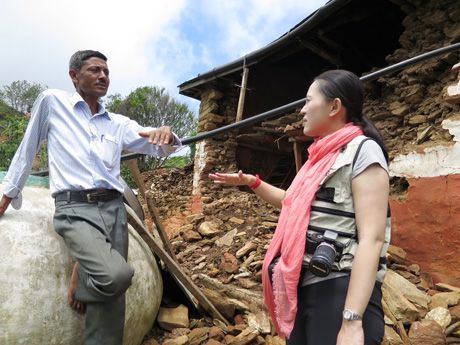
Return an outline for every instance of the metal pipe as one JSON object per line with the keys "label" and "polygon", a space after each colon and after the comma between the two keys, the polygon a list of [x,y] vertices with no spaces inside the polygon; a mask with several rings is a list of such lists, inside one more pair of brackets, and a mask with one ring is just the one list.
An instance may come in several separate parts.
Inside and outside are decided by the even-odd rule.
{"label": "metal pipe", "polygon": [[[202,133],[190,138],[185,138],[181,139],[182,145],[188,145],[205,139],[210,138],[229,131],[249,126],[255,123],[281,115],[300,107],[304,104],[305,98],[286,104],[282,106],[262,113],[229,125],[206,132]],[[360,81],[367,82],[375,80],[382,76],[390,74],[401,70],[407,67],[424,61],[431,58],[453,51],[460,50],[460,43],[456,43],[451,45],[434,50],[403,61],[384,68],[361,77],[360,76]],[[133,159],[144,156],[143,154],[134,153],[121,156],[121,161]],[[30,173],[32,175],[36,175],[43,176],[48,172],[46,171]]]}

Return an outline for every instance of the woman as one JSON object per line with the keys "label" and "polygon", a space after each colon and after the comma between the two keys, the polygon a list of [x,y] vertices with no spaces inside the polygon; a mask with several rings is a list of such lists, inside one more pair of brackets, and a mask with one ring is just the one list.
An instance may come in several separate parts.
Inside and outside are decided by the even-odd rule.
{"label": "woman", "polygon": [[363,99],[363,87],[358,77],[349,71],[333,70],[320,74],[311,85],[307,93],[305,105],[302,109],[304,135],[316,138],[308,150],[308,159],[287,191],[272,186],[255,176],[243,173],[227,174],[220,173],[210,174],[210,178],[217,184],[244,185],[250,186],[259,197],[281,209],[278,225],[265,257],[263,269],[264,298],[278,332],[288,338],[288,344],[329,345],[363,345],[380,344],[383,337],[384,325],[381,297],[381,283],[386,271],[385,256],[390,237],[390,225],[388,205],[389,184],[388,167],[388,155],[379,132],[362,113]]}

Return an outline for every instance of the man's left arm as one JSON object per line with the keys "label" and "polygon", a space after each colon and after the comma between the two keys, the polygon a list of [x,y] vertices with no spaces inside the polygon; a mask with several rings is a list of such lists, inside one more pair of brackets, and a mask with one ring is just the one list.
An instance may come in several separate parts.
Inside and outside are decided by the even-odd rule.
{"label": "man's left arm", "polygon": [[164,157],[174,153],[178,148],[182,146],[181,142],[178,136],[172,132],[170,126],[163,126],[158,128],[148,127],[143,127],[133,120],[129,120],[126,126],[123,141],[123,150],[127,150],[132,152],[141,153],[153,156]]}

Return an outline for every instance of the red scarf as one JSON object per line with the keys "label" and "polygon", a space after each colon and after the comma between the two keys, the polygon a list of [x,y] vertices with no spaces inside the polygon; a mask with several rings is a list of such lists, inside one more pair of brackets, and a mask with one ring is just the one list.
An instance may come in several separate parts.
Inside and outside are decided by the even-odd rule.
{"label": "red scarf", "polygon": [[[342,128],[323,138],[317,139],[308,147],[309,156],[307,161],[300,170],[287,191],[286,196],[282,203],[282,208],[277,227],[264,259],[262,279],[263,285],[264,299],[278,333],[282,336],[289,337],[294,325],[297,309],[297,292],[306,242],[306,233],[310,218],[310,208],[320,184],[336,160],[341,148],[356,137],[364,133],[359,127],[349,123]],[[273,288],[270,282],[268,272],[268,266],[276,256],[280,256],[280,260],[273,270]]]}

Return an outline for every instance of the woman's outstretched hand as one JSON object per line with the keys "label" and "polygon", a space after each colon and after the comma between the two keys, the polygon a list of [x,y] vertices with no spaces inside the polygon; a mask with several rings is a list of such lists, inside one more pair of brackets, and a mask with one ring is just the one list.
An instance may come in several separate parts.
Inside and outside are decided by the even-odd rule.
{"label": "woman's outstretched hand", "polygon": [[248,174],[244,174],[240,169],[237,173],[219,173],[209,174],[209,178],[215,182],[213,183],[220,184],[224,184],[236,186],[245,185],[250,185],[254,183],[256,178],[252,175]]}

